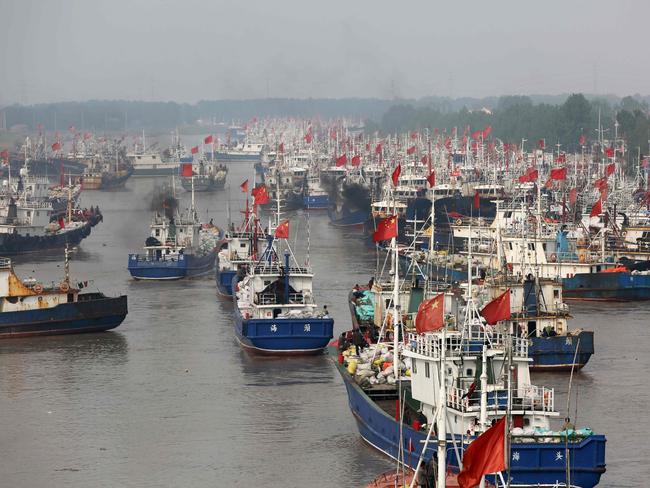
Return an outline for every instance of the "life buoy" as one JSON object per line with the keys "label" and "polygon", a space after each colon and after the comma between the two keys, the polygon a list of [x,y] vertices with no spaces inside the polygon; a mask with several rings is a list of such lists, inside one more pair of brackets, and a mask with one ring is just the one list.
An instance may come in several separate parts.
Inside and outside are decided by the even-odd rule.
{"label": "life buoy", "polygon": [[550,262],[556,262],[557,260],[557,255],[554,253],[553,252],[550,256]]}
{"label": "life buoy", "polygon": [[455,225],[462,225],[463,221],[462,223],[462,219],[458,218],[455,223],[457,224]]}
{"label": "life buoy", "polygon": [[65,293],[65,292],[69,291],[69,287],[70,288],[67,282],[62,282],[60,285],[60,290]]}
{"label": "life buoy", "polygon": [[41,284],[36,284],[35,286],[34,284],[33,291],[36,292],[38,294],[42,293],[43,289],[43,288]]}
{"label": "life buoy", "polygon": [[627,233],[626,229],[625,231],[624,229],[621,233],[622,236],[625,237],[626,237]]}

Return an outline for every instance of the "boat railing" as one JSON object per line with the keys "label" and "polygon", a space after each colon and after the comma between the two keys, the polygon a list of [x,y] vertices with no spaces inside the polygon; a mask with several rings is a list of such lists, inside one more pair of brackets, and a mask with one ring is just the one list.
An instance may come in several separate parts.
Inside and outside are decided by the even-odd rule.
{"label": "boat railing", "polygon": [[[284,304],[278,300],[279,297],[275,293],[269,292],[265,293],[259,293],[258,296],[257,304],[262,305],[267,305]],[[287,304],[306,304],[305,296],[301,293],[289,293],[289,299]]]}
{"label": "boat railing", "polygon": [[[527,413],[532,412],[549,413],[554,412],[554,389],[532,385],[528,385],[520,389],[514,388],[512,391],[512,411],[525,410]],[[481,393],[479,387],[471,392],[467,389],[455,387],[447,387],[447,406],[461,412],[465,412],[480,411],[481,401]],[[489,388],[486,394],[486,403],[488,409],[499,410],[506,410],[508,401],[508,388]]]}
{"label": "boat railing", "polygon": [[0,269],[10,269],[11,267],[11,260],[10,258],[0,257]]}
{"label": "boat railing", "polygon": [[[447,355],[477,356],[482,354],[484,344],[490,349],[501,349],[505,351],[508,345],[511,340],[513,355],[519,357],[528,357],[528,343],[526,339],[495,332],[490,333],[473,328],[465,333],[455,333],[447,335],[444,345]],[[443,345],[443,339],[441,335],[435,333],[421,334],[409,333],[408,338],[411,351],[436,359],[440,358]]]}
{"label": "boat railing", "polygon": [[[255,274],[278,274],[280,275],[284,273],[284,266],[281,266],[276,263],[269,264],[267,263],[260,263],[255,266],[254,270]],[[302,274],[311,274],[310,270],[304,267],[290,266],[289,269],[289,275]]]}

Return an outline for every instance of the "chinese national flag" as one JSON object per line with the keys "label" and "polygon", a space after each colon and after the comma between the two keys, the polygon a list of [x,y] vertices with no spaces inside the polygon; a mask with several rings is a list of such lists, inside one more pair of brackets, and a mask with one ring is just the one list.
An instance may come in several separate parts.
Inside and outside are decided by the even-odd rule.
{"label": "chinese national flag", "polygon": [[361,162],[361,158],[360,155],[355,155],[354,157],[353,155],[351,162],[352,166],[359,166]]}
{"label": "chinese national flag", "polygon": [[281,238],[288,239],[289,237],[289,220],[285,220],[279,224],[275,230],[275,237],[277,238]]}
{"label": "chinese national flag", "polygon": [[615,152],[614,148],[605,148],[604,150],[605,156],[611,158],[615,156]]}
{"label": "chinese national flag", "polygon": [[214,140],[213,135],[208,135],[210,136],[205,137],[204,142],[206,144],[212,144]]}
{"label": "chinese national flag", "polygon": [[480,207],[480,196],[478,191],[475,191],[473,202],[473,208],[475,209],[479,209]]}
{"label": "chinese national flag", "polygon": [[401,173],[401,164],[398,164],[394,170],[391,177],[392,181],[394,186],[397,186],[399,177]]}
{"label": "chinese national flag", "polygon": [[428,184],[429,182],[430,187],[434,187],[436,183],[436,180],[435,171],[432,171],[430,175],[427,178]]}
{"label": "chinese national flag", "polygon": [[418,308],[418,310],[415,321],[417,334],[418,333],[430,332],[438,330],[444,326],[444,293],[441,293],[436,296],[428,300],[422,302]]}
{"label": "chinese national flag", "polygon": [[416,132],[412,132],[410,136],[412,140],[416,140],[418,137],[418,133]]}
{"label": "chinese national flag", "polygon": [[480,311],[480,315],[484,317],[489,325],[495,325],[498,321],[510,319],[511,315],[510,306],[510,289],[507,289],[504,293],[490,302]]}
{"label": "chinese national flag", "polygon": [[382,152],[382,144],[380,143],[376,145],[375,150],[375,154],[381,154]]}
{"label": "chinese national flag", "polygon": [[284,153],[284,143],[280,143],[278,147],[278,153]]}
{"label": "chinese national flag", "polygon": [[2,150],[4,151],[0,152],[0,158],[3,159],[8,160],[9,158],[9,154],[8,150]]}
{"label": "chinese national flag", "polygon": [[613,163],[606,166],[605,171],[606,176],[608,176],[614,173],[615,171],[615,163]]}
{"label": "chinese national flag", "polygon": [[500,472],[506,469],[505,458],[505,439],[506,417],[504,416],[491,427],[472,442],[465,451],[462,459],[463,469],[457,479],[460,488],[473,488],[479,486],[483,476],[487,474]]}
{"label": "chinese national flag", "polygon": [[538,147],[543,150],[545,149],[545,139],[539,139],[537,143]]}
{"label": "chinese national flag", "polygon": [[586,144],[587,140],[585,135],[581,135],[579,139],[579,145],[584,146]]}
{"label": "chinese national flag", "polygon": [[55,142],[51,147],[53,151],[57,151],[61,149],[61,143],[59,142]]}
{"label": "chinese national flag", "polygon": [[397,216],[392,216],[378,222],[376,231],[373,234],[373,241],[377,242],[390,239],[397,237]]}
{"label": "chinese national flag", "polygon": [[197,146],[195,146],[191,148],[191,154],[193,155],[198,153],[199,151],[199,147]]}
{"label": "chinese national flag", "polygon": [[261,185],[257,186],[252,190],[252,194],[254,198],[254,205],[261,205],[268,204],[270,200],[269,199],[268,191],[265,185],[261,184]]}
{"label": "chinese national flag", "polygon": [[552,169],[550,173],[550,179],[552,180],[556,180],[560,181],[562,180],[566,180],[567,172],[567,168],[563,167],[561,168]]}
{"label": "chinese national flag", "polygon": [[63,217],[60,217],[58,221],[58,223],[61,229],[65,228],[65,221]]}
{"label": "chinese national flag", "polygon": [[309,144],[312,142],[313,138],[311,131],[304,136],[305,143]]}
{"label": "chinese national flag", "polygon": [[570,204],[575,204],[577,201],[577,188],[574,188],[570,190],[569,195],[569,200]]}
{"label": "chinese national flag", "polygon": [[482,135],[483,139],[487,139],[490,134],[491,134],[492,130],[492,129],[491,125],[489,125],[483,130]]}
{"label": "chinese national flag", "polygon": [[343,154],[336,159],[336,166],[339,167],[346,165],[347,161],[347,155],[345,154]]}
{"label": "chinese national flag", "polygon": [[240,186],[240,187],[243,193],[247,193],[248,191],[248,180],[247,178]]}
{"label": "chinese national flag", "polygon": [[407,149],[407,154],[410,155],[414,154],[416,151],[416,146],[414,145],[408,148]]}
{"label": "chinese national flag", "polygon": [[602,177],[604,178],[600,178],[594,181],[593,186],[598,189],[602,191],[602,189],[607,187],[607,181],[606,177]]}
{"label": "chinese national flag", "polygon": [[602,199],[599,199],[592,207],[590,214],[590,217],[596,217],[602,213]]}
{"label": "chinese national flag", "polygon": [[193,175],[192,164],[193,163],[183,163],[181,166],[181,176],[184,177],[190,177]]}

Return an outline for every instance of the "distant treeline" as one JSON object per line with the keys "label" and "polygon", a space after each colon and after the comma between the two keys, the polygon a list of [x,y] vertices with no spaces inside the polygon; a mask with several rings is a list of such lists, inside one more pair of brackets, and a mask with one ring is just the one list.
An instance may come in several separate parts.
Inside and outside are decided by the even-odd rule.
{"label": "distant treeline", "polygon": [[506,96],[498,98],[492,106],[483,106],[488,110],[463,108],[453,111],[444,110],[434,104],[427,106],[415,106],[411,104],[401,104],[392,106],[377,123],[367,123],[367,130],[385,133],[395,133],[411,131],[436,130],[450,132],[454,126],[461,135],[468,125],[472,132],[490,125],[492,129],[492,137],[511,143],[521,144],[522,139],[527,139],[526,148],[534,147],[540,139],[544,139],[547,149],[556,148],[555,144],[560,144],[560,150],[569,152],[579,150],[579,140],[583,134],[589,142],[598,139],[599,116],[601,125],[604,130],[603,139],[614,140],[615,123],[618,122],[618,136],[626,140],[630,158],[635,160],[639,149],[644,155],[649,153],[650,125],[648,102],[640,97],[625,97],[619,100],[593,98],[589,101],[583,94],[571,94],[561,104],[535,103],[530,96]]}
{"label": "distant treeline", "polygon": [[547,149],[559,143],[562,151],[576,151],[581,134],[591,141],[596,141],[599,115],[607,139],[613,139],[615,120],[619,123],[618,134],[627,140],[630,157],[636,157],[638,147],[642,154],[648,154],[648,142],[650,138],[649,99],[638,96],[620,98],[612,96],[598,97],[573,94],[548,96],[544,95],[465,98],[428,97],[415,100],[389,100],[366,98],[330,99],[272,99],[201,101],[191,104],[171,102],[117,101],[92,100],[85,102],[67,102],[26,106],[14,105],[3,108],[7,128],[23,125],[34,131],[41,125],[48,131],[64,131],[73,126],[80,131],[168,130],[177,127],[196,125],[197,121],[245,124],[254,117],[292,117],[329,119],[343,117],[365,120],[367,133],[379,132],[383,134],[438,128],[442,132],[457,127],[460,134],[468,126],[474,131],[492,125],[492,136],[511,143],[519,143],[526,138],[528,149],[540,139],[545,139]]}
{"label": "distant treeline", "polygon": [[14,105],[4,108],[7,128],[18,125],[24,125],[36,131],[40,123],[46,130],[65,130],[72,126],[79,130],[100,131],[138,130],[144,128],[152,130],[168,129],[196,124],[197,120],[231,123],[246,123],[254,117],[292,117],[311,118],[320,117],[325,119],[347,117],[362,120],[368,119],[379,120],[394,102],[388,100],[372,99],[260,99],[256,100],[235,100],[203,101],[193,104],[171,102],[115,101],[94,100],[85,102],[67,102],[26,106]]}

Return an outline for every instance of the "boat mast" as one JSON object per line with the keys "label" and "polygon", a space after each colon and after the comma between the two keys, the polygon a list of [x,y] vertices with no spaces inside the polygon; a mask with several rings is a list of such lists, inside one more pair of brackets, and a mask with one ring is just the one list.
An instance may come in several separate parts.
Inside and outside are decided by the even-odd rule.
{"label": "boat mast", "polygon": [[446,427],[446,339],[446,326],[442,327],[442,342],[440,358],[439,377],[439,415],[437,419],[438,442],[437,457],[437,482],[436,486],[441,487],[446,487],[446,438],[447,434]]}

